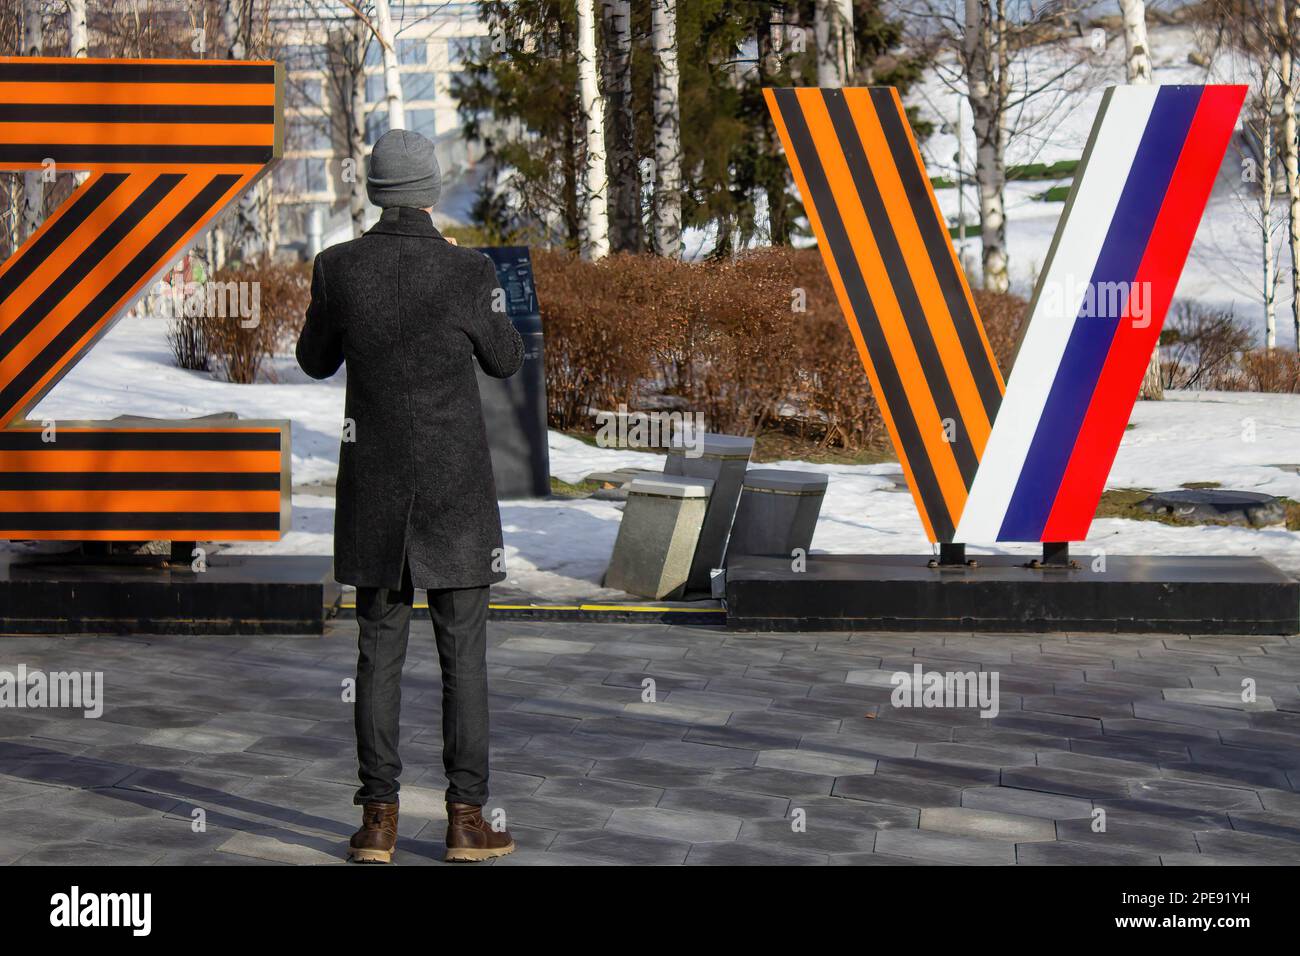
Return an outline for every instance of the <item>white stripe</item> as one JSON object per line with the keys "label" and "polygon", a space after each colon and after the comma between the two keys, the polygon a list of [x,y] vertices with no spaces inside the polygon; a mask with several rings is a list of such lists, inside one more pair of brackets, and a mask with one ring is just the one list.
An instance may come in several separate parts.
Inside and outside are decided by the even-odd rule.
{"label": "white stripe", "polygon": [[1094,124],[1094,142],[1069,213],[1059,225],[1043,279],[1031,305],[1030,320],[955,535],[957,542],[992,543],[997,538],[1067,344],[1160,87],[1156,86],[1113,87]]}

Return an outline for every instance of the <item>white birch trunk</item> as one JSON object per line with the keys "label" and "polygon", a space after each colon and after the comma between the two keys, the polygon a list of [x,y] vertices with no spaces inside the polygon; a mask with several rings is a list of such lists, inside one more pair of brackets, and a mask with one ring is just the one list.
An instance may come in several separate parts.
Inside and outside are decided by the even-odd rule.
{"label": "white birch trunk", "polygon": [[682,253],[682,157],[680,137],[679,74],[677,57],[676,16],[676,0],[651,0],[652,31],[652,47],[654,58],[654,94],[653,98],[655,175],[654,184],[653,227],[654,248],[659,255],[679,259]]}
{"label": "white birch trunk", "polygon": [[[85,0],[66,0],[68,14],[69,56],[75,58],[88,58],[88,35],[86,5]],[[78,187],[84,183],[89,177],[89,173],[82,171],[74,174],[74,184]]]}
{"label": "white birch trunk", "polygon": [[1283,162],[1288,203],[1289,235],[1293,324],[1298,351],[1300,348],[1300,158],[1298,154],[1296,110],[1297,106],[1294,48],[1296,43],[1296,11],[1286,0],[1276,0],[1274,10],[1274,27],[1278,34],[1279,74],[1282,90],[1283,118],[1281,152]]}
{"label": "white birch trunk", "polygon": [[605,28],[605,94],[609,116],[609,169],[611,177],[611,248],[615,251],[639,252],[642,245],[641,191],[635,152],[635,121],[633,111],[631,10],[631,0],[602,0],[602,17]]}
{"label": "white birch trunk", "polygon": [[814,29],[817,48],[817,68],[818,86],[838,88],[851,84],[855,68],[855,55],[853,33],[853,13],[852,0],[816,0],[814,12]]}
{"label": "white birch trunk", "polygon": [[[1152,64],[1145,20],[1145,0],[1118,0],[1122,18],[1126,53],[1126,71],[1128,83],[1138,85],[1150,84],[1152,77]],[[1163,384],[1161,376],[1159,343],[1152,352],[1139,393],[1142,399],[1158,400],[1163,398]],[[1271,245],[1265,232],[1265,244],[1271,256]]]}
{"label": "white birch trunk", "polygon": [[1005,132],[1003,124],[1003,78],[995,71],[999,40],[992,0],[965,0],[966,19],[964,40],[969,102],[971,106],[976,147],[976,167],[975,172],[980,214],[983,284],[986,289],[1005,293],[1009,286],[1004,194],[1005,184]]}
{"label": "white birch trunk", "polygon": [[355,17],[350,25],[352,49],[351,56],[347,58],[351,75],[348,102],[349,157],[353,160],[352,177],[349,196],[349,206],[354,238],[360,237],[365,231],[365,218],[367,199],[365,188],[365,127],[366,105],[364,63],[370,32],[360,17]]}
{"label": "white birch trunk", "polygon": [[1122,16],[1126,54],[1127,77],[1129,84],[1146,84],[1151,82],[1152,74],[1152,65],[1145,19],[1145,0],[1118,0]]}
{"label": "white birch trunk", "polygon": [[[258,233],[258,221],[255,190],[249,189],[244,192],[236,202],[229,244],[222,251],[223,257],[232,256],[241,263],[246,263],[251,256]],[[227,46],[227,60],[242,60],[247,58],[247,49],[244,40],[243,6],[240,0],[224,0],[221,13],[222,38]]]}
{"label": "white birch trunk", "polygon": [[1260,182],[1261,194],[1260,204],[1263,266],[1263,292],[1265,311],[1265,349],[1271,351],[1276,345],[1276,267],[1272,233],[1272,212],[1274,192],[1274,181],[1272,163],[1274,151],[1271,109],[1262,118],[1262,157]]}
{"label": "white birch trunk", "polygon": [[583,173],[585,208],[583,246],[583,256],[591,260],[597,260],[609,255],[608,190],[606,163],[604,104],[599,90],[596,44],[596,21],[593,0],[577,0],[578,51],[577,62],[581,116],[583,120],[585,141],[585,160]]}
{"label": "white birch trunk", "polygon": [[388,0],[374,0],[376,19],[376,27],[382,51],[383,71],[389,129],[407,129],[396,43]]}
{"label": "white birch trunk", "polygon": [[[23,204],[20,239],[24,241],[38,229],[43,218],[44,204],[44,181],[43,170],[30,170],[23,173]],[[41,56],[43,51],[43,23],[40,0],[23,0],[24,56]]]}

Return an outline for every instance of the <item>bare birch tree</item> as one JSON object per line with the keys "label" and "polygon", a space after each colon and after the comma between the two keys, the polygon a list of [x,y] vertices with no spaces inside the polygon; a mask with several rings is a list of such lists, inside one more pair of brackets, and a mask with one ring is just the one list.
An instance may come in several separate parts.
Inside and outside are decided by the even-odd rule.
{"label": "bare birch tree", "polygon": [[374,28],[382,51],[383,74],[389,129],[407,129],[404,102],[395,37],[388,0],[374,0],[375,18]]}
{"label": "bare birch tree", "polygon": [[[23,173],[23,209],[20,239],[24,241],[38,229],[43,218],[44,206],[44,170],[29,170]],[[23,0],[24,55],[33,57],[43,55],[43,17],[40,0]]]}
{"label": "bare birch tree", "polygon": [[852,0],[816,0],[814,8],[814,27],[816,47],[817,75],[818,87],[840,88],[850,82],[855,70],[855,59]]}
{"label": "bare birch tree", "polygon": [[[87,58],[89,54],[89,43],[85,0],[66,0],[68,23],[68,55],[73,58]],[[74,174],[74,187],[80,187],[89,177],[89,173],[81,171]]]}
{"label": "bare birch tree", "polygon": [[608,106],[609,165],[612,207],[610,234],[612,251],[639,252],[642,246],[641,187],[637,162],[633,106],[631,0],[601,0],[605,42],[604,70],[606,99]]}
{"label": "bare birch tree", "polygon": [[676,0],[651,0],[651,37],[654,62],[653,112],[654,124],[654,169],[653,236],[655,253],[678,259],[682,252],[682,160],[679,99],[680,77],[677,56],[677,23]]}
{"label": "bare birch tree", "polygon": [[984,287],[999,292],[1007,291],[1010,283],[1006,236],[1005,196],[1005,173],[1006,133],[1004,116],[1009,93],[1007,52],[1005,0],[965,0],[964,52],[968,86],[967,97],[971,107],[976,147],[976,180],[979,205]]}
{"label": "bare birch tree", "polygon": [[[1126,69],[1127,83],[1135,85],[1149,85],[1152,78],[1152,63],[1146,25],[1145,0],[1118,0],[1123,27],[1126,56]],[[1158,342],[1152,353],[1139,393],[1141,398],[1151,400],[1163,399],[1163,384],[1160,365],[1160,350]]]}
{"label": "bare birch tree", "polygon": [[66,0],[68,16],[69,56],[76,58],[87,58],[89,51],[86,6],[85,0]]}
{"label": "bare birch tree", "polygon": [[596,261],[609,255],[608,180],[606,164],[604,103],[599,89],[594,0],[577,0],[578,48],[577,63],[580,111],[584,126],[584,233],[582,237],[583,257]]}
{"label": "bare birch tree", "polygon": [[339,56],[345,68],[346,78],[339,100],[344,109],[349,154],[346,160],[349,185],[349,208],[354,238],[360,237],[365,230],[367,195],[365,189],[365,127],[366,105],[364,65],[371,32],[360,16],[355,16],[350,23],[347,31],[339,31]]}
{"label": "bare birch tree", "polygon": [[1282,104],[1282,124],[1280,150],[1285,171],[1285,179],[1288,202],[1289,240],[1291,267],[1292,316],[1297,347],[1300,351],[1300,157],[1298,153],[1296,112],[1297,108],[1295,59],[1300,11],[1293,0],[1275,0],[1272,20]]}

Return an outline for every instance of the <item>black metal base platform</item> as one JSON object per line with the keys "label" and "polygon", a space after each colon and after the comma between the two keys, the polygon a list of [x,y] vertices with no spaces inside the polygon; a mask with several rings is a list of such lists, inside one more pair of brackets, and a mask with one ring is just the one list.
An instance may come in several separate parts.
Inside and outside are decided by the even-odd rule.
{"label": "black metal base platform", "polygon": [[254,556],[217,554],[209,558],[207,570],[196,574],[183,565],[175,568],[158,559],[93,561],[49,556],[0,558],[0,636],[22,634],[319,634],[340,598],[330,558],[302,556]]}
{"label": "black metal base platform", "polygon": [[928,567],[926,555],[810,555],[804,572],[792,572],[789,559],[756,557],[738,558],[726,571],[727,626],[737,630],[1068,631],[1222,634],[1292,634],[1300,632],[1300,583],[1263,559],[1250,557],[1157,557],[1107,556],[1105,571],[1093,571],[1084,555],[1079,568],[1029,568],[1024,557],[977,555],[978,566]]}

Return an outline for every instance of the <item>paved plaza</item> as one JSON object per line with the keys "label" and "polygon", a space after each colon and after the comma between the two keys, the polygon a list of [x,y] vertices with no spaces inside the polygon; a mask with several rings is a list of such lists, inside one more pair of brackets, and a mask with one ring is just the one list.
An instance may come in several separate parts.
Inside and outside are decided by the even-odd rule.
{"label": "paved plaza", "polygon": [[[641,624],[491,623],[492,796],[484,812],[503,811],[520,849],[496,864],[1300,864],[1300,640],[1295,638],[1092,635],[742,634],[715,628]],[[0,864],[337,864],[358,821],[351,705],[343,698],[354,664],[356,625],[339,620],[316,637],[0,637],[0,670],[103,672],[105,712],[96,720],[71,710],[0,709]],[[418,620],[413,627],[404,685],[402,805],[398,865],[439,864],[444,849],[438,667],[430,623]],[[891,675],[924,670],[997,674],[1000,712],[989,720],[974,707],[894,707]],[[1254,701],[1242,702],[1246,679],[1254,682]]]}

